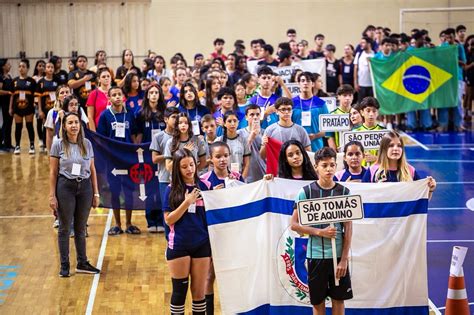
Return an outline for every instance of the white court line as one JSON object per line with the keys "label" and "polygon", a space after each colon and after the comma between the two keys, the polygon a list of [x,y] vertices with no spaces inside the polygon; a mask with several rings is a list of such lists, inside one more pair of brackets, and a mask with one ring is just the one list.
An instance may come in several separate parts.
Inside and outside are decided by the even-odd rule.
{"label": "white court line", "polygon": [[[105,254],[107,244],[108,236],[108,232],[111,226],[112,219],[113,215],[113,210],[109,209],[106,225],[105,225],[103,237],[97,263],[97,268],[102,270],[102,265]],[[94,277],[91,288],[88,302],[85,315],[90,315],[92,314],[95,298],[100,277],[100,273],[94,275]]]}
{"label": "white court line", "polygon": [[469,150],[473,150],[473,148],[429,148],[429,151],[445,151],[450,150],[448,151],[453,151],[458,150],[456,151]]}
{"label": "white court line", "polygon": [[474,163],[474,161],[472,160],[443,160],[439,159],[435,160],[427,159],[409,159],[410,162],[422,162],[445,163]]}
{"label": "white court line", "polygon": [[[439,307],[438,310],[443,310],[447,307]],[[472,303],[468,303],[468,305],[474,305],[474,302],[470,302]]]}
{"label": "white court line", "polygon": [[469,208],[465,207],[442,207],[436,208],[437,207],[433,208],[428,208],[429,211],[435,211],[452,210],[466,210]]}
{"label": "white court line", "polygon": [[425,145],[420,142],[411,136],[404,132],[400,132],[403,137],[403,135],[409,138],[419,146],[423,148],[424,150],[428,151],[432,150]]}
{"label": "white court line", "polygon": [[428,243],[453,243],[457,242],[462,243],[470,243],[474,242],[474,240],[427,240]]}
{"label": "white court line", "polygon": [[430,310],[432,310],[435,314],[436,315],[442,315],[441,313],[434,303],[429,299],[428,302],[429,302],[429,306]]}
{"label": "white court line", "polygon": [[460,184],[464,185],[465,184],[474,184],[474,182],[470,181],[468,182],[437,182],[437,185],[445,185]]}

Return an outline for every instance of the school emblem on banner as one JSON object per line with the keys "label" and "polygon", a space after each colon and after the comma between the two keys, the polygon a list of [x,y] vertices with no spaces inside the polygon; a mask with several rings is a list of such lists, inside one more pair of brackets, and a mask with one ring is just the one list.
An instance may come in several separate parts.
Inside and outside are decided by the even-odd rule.
{"label": "school emblem on banner", "polygon": [[310,305],[309,290],[307,281],[308,275],[306,263],[306,252],[308,237],[301,237],[295,232],[288,227],[281,236],[277,246],[277,266],[278,274],[281,284],[289,295],[298,302],[305,304]]}

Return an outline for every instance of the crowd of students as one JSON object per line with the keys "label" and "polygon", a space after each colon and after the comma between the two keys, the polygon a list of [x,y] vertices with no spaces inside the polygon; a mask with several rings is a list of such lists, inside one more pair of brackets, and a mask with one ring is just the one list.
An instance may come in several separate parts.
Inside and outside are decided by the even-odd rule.
{"label": "crowd of students", "polygon": [[[474,49],[474,36],[465,36],[466,28],[447,29],[440,34],[442,44],[459,46],[460,102],[452,111],[454,126],[440,119],[447,111],[434,121],[435,112],[406,113],[406,124],[403,115],[379,117],[379,103],[373,94],[367,58],[388,58],[399,50],[407,50],[433,45],[425,30],[413,30],[412,35],[390,33],[390,29],[368,25],[356,49],[350,43],[344,47],[344,56],[337,61],[334,44],[324,45],[325,37],[321,34],[315,35],[315,48],[309,51],[307,40],[297,41],[295,29],[287,30],[288,41],[280,44],[275,59],[273,47],[260,39],[251,41],[251,54],[246,57],[243,41],[236,41],[234,53],[224,54],[224,39],[215,39],[213,52],[207,58],[197,53],[191,67],[180,53],[172,57],[168,69],[164,57],[153,53],[137,68],[131,49],[123,50],[122,64],[115,72],[106,65],[106,51],[97,51],[93,68],[88,68],[88,58],[82,55],[68,61],[69,73],[62,70],[62,59],[57,57],[35,63],[33,78],[28,76],[29,60],[20,60],[18,77],[11,80],[9,60],[0,59],[0,99],[3,113],[2,150],[20,154],[21,131],[25,119],[30,142],[29,153],[35,154],[33,121],[36,107],[37,130],[42,151],[49,151],[52,159],[59,159],[61,163],[52,163],[52,209],[62,212],[56,196],[58,183],[76,186],[93,175],[87,195],[94,198],[88,205],[96,204],[98,195],[93,166],[69,170],[73,163],[67,161],[68,142],[74,145],[74,159],[93,161],[93,153],[89,142],[79,142],[77,129],[87,128],[113,140],[130,143],[150,143],[151,154],[159,175],[158,198],[146,207],[147,230],[152,233],[166,232],[168,243],[166,256],[172,279],[171,313],[183,313],[189,275],[192,279],[193,314],[213,313],[213,270],[203,202],[199,191],[224,188],[229,179],[250,183],[264,178],[271,179],[266,173],[267,150],[270,137],[283,143],[279,158],[279,177],[293,179],[316,180],[313,185],[299,194],[299,199],[350,193],[336,181],[391,182],[418,180],[420,175],[407,162],[402,138],[394,129],[429,130],[436,126],[438,131],[445,131],[449,127],[463,131],[461,116],[467,121],[471,119]],[[326,102],[320,98],[331,94],[336,96],[338,105],[332,114],[349,114],[353,131],[392,130],[382,138],[379,150],[366,150],[360,142],[354,141],[342,145],[339,133],[320,132],[318,116],[329,113]],[[296,231],[309,234],[314,245],[336,236],[341,244],[340,267],[335,271],[340,279],[347,277],[347,251],[350,244],[350,223],[333,228],[324,227],[302,228],[295,218],[292,225]],[[300,95],[293,97],[282,78],[275,74],[272,67],[287,66],[293,61],[311,58],[326,58],[326,91],[322,91],[320,74],[301,71],[295,72],[292,79],[300,88]],[[73,227],[80,237],[76,244],[80,249],[79,266],[88,264],[85,255],[85,217],[88,212],[83,208],[79,214],[68,208],[60,216],[60,233],[61,262],[65,264],[68,253],[64,237],[70,232],[72,219],[76,220]],[[333,286],[321,296],[321,283],[310,284],[311,302],[320,312],[327,295],[335,300],[334,305],[351,297]],[[317,260],[333,256],[316,246],[309,257],[313,272],[319,269]],[[109,231],[110,236],[124,233],[120,216],[119,199],[114,207],[115,224]],[[126,210],[125,233],[140,234],[140,229],[132,223],[132,210]],[[344,153],[344,170],[336,172],[336,152]],[[256,76],[247,71],[246,63],[250,60],[259,60]],[[11,142],[11,124],[15,120],[15,147]],[[315,165],[311,164],[307,151],[315,152]],[[431,193],[435,188],[436,182],[431,177],[428,184]],[[91,273],[100,272],[93,267],[85,265]],[[69,275],[69,261],[66,270],[61,270],[62,275]],[[343,287],[350,288],[350,278]],[[464,94],[464,113],[461,103]]]}

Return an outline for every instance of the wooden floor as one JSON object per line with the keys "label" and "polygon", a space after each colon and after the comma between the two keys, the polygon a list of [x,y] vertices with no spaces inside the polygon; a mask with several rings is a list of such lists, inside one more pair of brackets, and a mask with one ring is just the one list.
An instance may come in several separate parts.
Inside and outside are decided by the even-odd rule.
{"label": "wooden floor", "polygon": [[[24,152],[18,156],[0,153],[0,314],[85,314],[90,298],[94,296],[93,314],[131,313],[136,314],[169,314],[169,303],[171,291],[171,282],[164,256],[166,242],[163,234],[149,234],[146,230],[146,222],[143,212],[137,212],[133,221],[143,230],[141,235],[123,235],[107,238],[103,264],[96,292],[91,292],[94,276],[73,274],[71,278],[58,278],[59,258],[57,244],[57,230],[52,228],[53,218],[48,206],[48,157],[44,154],[28,155],[26,141],[27,135],[24,131],[22,147]],[[92,211],[89,220],[87,251],[90,263],[97,264],[109,210],[98,209]],[[71,267],[75,266],[75,252],[73,240],[71,240]],[[191,314],[191,298],[188,293],[186,308],[187,314]],[[220,314],[217,295],[216,314]]]}

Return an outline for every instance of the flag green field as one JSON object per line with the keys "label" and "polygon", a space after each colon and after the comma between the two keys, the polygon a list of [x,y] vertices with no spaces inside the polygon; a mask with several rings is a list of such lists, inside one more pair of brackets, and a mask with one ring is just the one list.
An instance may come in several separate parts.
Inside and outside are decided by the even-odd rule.
{"label": "flag green field", "polygon": [[380,103],[380,114],[395,114],[431,108],[453,107],[457,105],[458,87],[458,79],[457,74],[458,68],[457,47],[453,45],[440,47],[416,49],[398,53],[386,60],[372,59],[370,61],[375,95]]}

